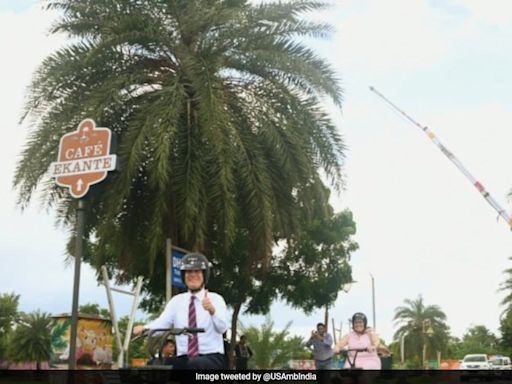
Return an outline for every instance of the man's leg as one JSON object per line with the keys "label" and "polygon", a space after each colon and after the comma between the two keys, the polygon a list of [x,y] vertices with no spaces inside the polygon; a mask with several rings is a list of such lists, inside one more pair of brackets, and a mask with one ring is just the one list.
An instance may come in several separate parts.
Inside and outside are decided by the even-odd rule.
{"label": "man's leg", "polygon": [[316,364],[317,369],[325,370],[332,369],[332,359],[328,359],[326,360],[318,361],[317,359]]}
{"label": "man's leg", "polygon": [[169,357],[165,358],[164,363],[166,365],[171,365],[174,369],[178,369],[178,370],[187,368],[187,362],[188,358],[185,356],[178,356],[180,357],[172,356],[174,357]]}
{"label": "man's leg", "polygon": [[212,354],[202,355],[192,358],[188,359],[187,366],[186,368],[192,370],[208,370],[225,369],[225,356],[220,353],[214,353]]}
{"label": "man's leg", "polygon": [[326,370],[330,370],[331,368],[332,363],[332,359],[327,359],[329,360],[315,360],[316,368],[318,370],[317,375],[317,379],[319,384],[324,384],[329,382],[331,376],[330,372],[325,372]]}

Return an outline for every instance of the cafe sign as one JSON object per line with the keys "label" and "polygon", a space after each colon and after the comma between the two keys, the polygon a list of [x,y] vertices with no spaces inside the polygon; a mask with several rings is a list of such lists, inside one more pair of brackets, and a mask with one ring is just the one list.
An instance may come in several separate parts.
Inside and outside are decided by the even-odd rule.
{"label": "cafe sign", "polygon": [[69,188],[70,194],[75,198],[81,198],[87,194],[91,185],[98,183],[106,178],[108,171],[113,171],[116,167],[116,155],[110,154],[111,138],[111,133],[110,129],[102,127],[96,127],[95,122],[91,119],[85,119],[78,126],[76,131],[63,135],[60,140],[58,160],[50,165],[50,175],[55,178],[57,184],[61,186]]}

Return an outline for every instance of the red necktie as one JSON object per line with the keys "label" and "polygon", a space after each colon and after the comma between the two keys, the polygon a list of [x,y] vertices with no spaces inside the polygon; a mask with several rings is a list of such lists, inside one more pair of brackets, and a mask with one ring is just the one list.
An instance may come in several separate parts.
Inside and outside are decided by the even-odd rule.
{"label": "red necktie", "polygon": [[[191,334],[188,339],[188,357],[191,358],[199,355],[198,342],[198,338],[197,334]],[[188,326],[192,328],[197,328],[196,313],[195,306],[194,302],[195,296],[191,294],[191,298],[189,306],[189,322]]]}

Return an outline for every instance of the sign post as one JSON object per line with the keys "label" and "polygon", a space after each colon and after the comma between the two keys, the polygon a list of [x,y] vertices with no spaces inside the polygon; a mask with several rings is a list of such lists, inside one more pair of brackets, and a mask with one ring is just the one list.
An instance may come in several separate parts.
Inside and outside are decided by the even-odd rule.
{"label": "sign post", "polygon": [[85,217],[85,204],[83,199],[79,199],[77,211],[77,220],[75,250],[75,262],[72,305],[71,320],[70,347],[68,367],[70,369],[76,369],[76,342],[77,336],[78,314],[79,295],[80,275],[81,260],[83,256],[83,241]]}
{"label": "sign post", "polygon": [[170,301],[172,297],[172,291],[173,287],[182,288],[187,288],[181,278],[181,274],[180,269],[181,260],[185,254],[190,253],[190,251],[177,247],[172,245],[172,239],[167,237],[166,242],[166,247],[165,260],[166,264],[165,268],[166,274],[166,303]]}
{"label": "sign post", "polygon": [[83,254],[83,244],[85,220],[85,203],[82,198],[87,194],[91,185],[98,183],[106,178],[108,171],[114,170],[116,166],[116,155],[110,155],[111,137],[111,131],[107,128],[96,128],[95,122],[91,119],[85,119],[79,125],[76,131],[63,135],[60,140],[58,160],[50,165],[50,175],[55,178],[58,185],[68,188],[72,197],[79,199],[77,209],[75,263],[73,292],[69,361],[69,369],[76,369],[76,348],[78,313],[80,274],[81,261]]}
{"label": "sign post", "polygon": [[166,303],[169,302],[172,297],[172,272],[173,268],[172,251],[172,242],[171,238],[167,238],[166,241],[166,254],[165,252],[166,267],[165,272],[166,270]]}
{"label": "sign post", "polygon": [[171,268],[171,279],[167,281],[171,288],[174,287],[187,289],[185,283],[182,281],[180,268],[181,264],[181,260],[186,254],[192,252],[190,251],[176,246],[172,246],[171,249],[172,249],[171,254],[172,259]]}
{"label": "sign post", "polygon": [[166,303],[170,300],[172,296],[172,291],[173,287],[180,288],[186,288],[186,286],[182,280],[181,275],[180,267],[181,261],[185,254],[190,253],[188,250],[181,248],[172,245],[172,241],[169,237],[166,241]]}

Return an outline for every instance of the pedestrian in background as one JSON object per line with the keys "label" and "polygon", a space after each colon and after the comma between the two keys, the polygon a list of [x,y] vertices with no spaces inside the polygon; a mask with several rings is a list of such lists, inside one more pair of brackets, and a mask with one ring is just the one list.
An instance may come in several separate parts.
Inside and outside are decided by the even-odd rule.
{"label": "pedestrian in background", "polygon": [[332,350],[333,339],[331,335],[326,332],[326,326],[322,323],[318,323],[316,329],[317,330],[312,331],[310,339],[307,341],[306,346],[313,349],[313,354],[316,366],[316,369],[330,369],[332,365],[333,348]]}
{"label": "pedestrian in background", "polygon": [[247,344],[246,335],[241,335],[240,339],[235,348],[236,362],[236,370],[247,370],[248,364],[248,360],[253,356],[253,352]]}

